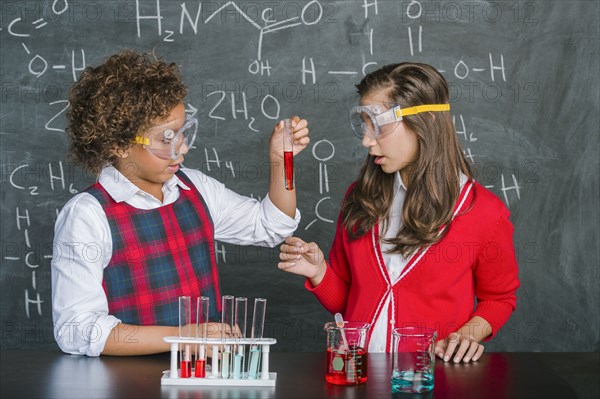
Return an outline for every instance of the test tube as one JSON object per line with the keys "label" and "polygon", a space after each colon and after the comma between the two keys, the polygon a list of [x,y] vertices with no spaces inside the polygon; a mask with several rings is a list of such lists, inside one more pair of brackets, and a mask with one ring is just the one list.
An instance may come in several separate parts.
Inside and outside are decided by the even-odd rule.
{"label": "test tube", "polygon": [[[222,323],[223,323],[221,331],[222,338],[224,341],[228,340],[229,335],[233,332],[234,326],[234,297],[230,295],[226,295],[222,297]],[[231,345],[225,344],[224,347],[221,360],[221,378],[226,379],[230,378],[231,358]]]}
{"label": "test tube", "polygon": [[[235,300],[235,314],[236,338],[246,338],[246,327],[247,305],[247,298],[243,297],[237,297]],[[233,379],[241,379],[243,375],[244,366],[245,348],[243,344],[238,344],[234,354]]]}
{"label": "test tube", "polygon": [[[265,317],[266,305],[266,299],[262,298],[255,298],[254,305],[253,318],[251,332],[251,339],[260,339],[263,335]],[[250,349],[248,371],[248,379],[255,379],[258,377],[258,373],[261,351],[260,345],[256,344],[251,344]]]}
{"label": "test tube", "polygon": [[[191,304],[189,296],[179,296],[179,338],[191,338],[191,328],[190,319],[191,313],[190,304]],[[191,351],[190,344],[180,344],[179,352],[180,354],[180,378],[187,378],[191,377]]]}
{"label": "test tube", "polygon": [[284,166],[285,188],[288,190],[293,190],[295,182],[294,177],[293,152],[293,132],[291,124],[291,119],[286,119],[284,122],[283,139],[284,161]]}
{"label": "test tube", "polygon": [[[200,339],[205,343],[207,338],[207,334],[209,310],[209,297],[197,297],[196,320],[196,338]],[[200,378],[206,378],[206,348],[205,344],[199,344],[196,348],[196,357],[194,373],[195,377]]]}

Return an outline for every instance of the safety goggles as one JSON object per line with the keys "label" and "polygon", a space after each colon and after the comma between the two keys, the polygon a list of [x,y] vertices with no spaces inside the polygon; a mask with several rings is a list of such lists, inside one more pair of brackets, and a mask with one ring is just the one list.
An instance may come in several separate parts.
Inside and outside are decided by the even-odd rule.
{"label": "safety goggles", "polygon": [[136,136],[134,140],[135,144],[141,144],[148,151],[159,158],[177,160],[182,154],[185,148],[189,148],[192,146],[196,136],[198,127],[198,119],[187,116],[184,125],[176,131],[169,129],[164,130],[164,132],[156,134],[150,134],[143,136]]}
{"label": "safety goggles", "polygon": [[362,140],[365,134],[375,139],[382,137],[382,127],[389,124],[402,121],[403,117],[424,112],[441,112],[450,110],[450,104],[431,104],[415,106],[402,109],[399,105],[391,105],[391,108],[384,110],[385,105],[376,104],[365,106],[355,106],[349,112],[349,117],[351,126],[357,137]]}

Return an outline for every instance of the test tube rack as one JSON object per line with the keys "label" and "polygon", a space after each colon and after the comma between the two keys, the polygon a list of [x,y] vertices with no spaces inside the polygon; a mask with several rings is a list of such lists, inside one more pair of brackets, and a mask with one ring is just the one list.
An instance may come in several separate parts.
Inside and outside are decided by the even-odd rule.
{"label": "test tube rack", "polygon": [[[161,385],[200,386],[252,386],[267,387],[276,385],[277,372],[269,372],[269,360],[270,346],[276,343],[276,339],[270,338],[251,339],[245,338],[232,339],[204,338],[190,338],[171,336],[163,337],[164,342],[170,343],[170,369],[163,371],[163,375],[161,379]],[[188,378],[181,378],[178,366],[178,348],[180,344],[203,345],[207,346],[222,345],[247,345],[260,346],[261,350],[261,369],[256,379],[248,379],[218,378],[211,375],[203,378],[198,378],[193,376]]]}

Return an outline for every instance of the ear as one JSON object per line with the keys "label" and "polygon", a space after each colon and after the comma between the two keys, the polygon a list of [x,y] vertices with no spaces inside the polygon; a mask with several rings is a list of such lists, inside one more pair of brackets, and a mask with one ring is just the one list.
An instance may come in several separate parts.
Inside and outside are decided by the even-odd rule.
{"label": "ear", "polygon": [[112,151],[116,156],[123,159],[128,157],[129,153],[127,150],[121,149],[116,149]]}

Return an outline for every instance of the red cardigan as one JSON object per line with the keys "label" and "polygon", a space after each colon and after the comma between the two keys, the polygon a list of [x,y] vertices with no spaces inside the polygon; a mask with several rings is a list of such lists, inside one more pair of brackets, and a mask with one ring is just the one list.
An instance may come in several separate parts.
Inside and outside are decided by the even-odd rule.
{"label": "red cardigan", "polygon": [[413,325],[435,328],[438,332],[438,339],[444,338],[461,327],[474,316],[480,316],[492,326],[491,338],[508,319],[516,305],[515,292],[519,286],[518,273],[513,241],[513,227],[509,219],[509,212],[503,203],[492,193],[476,182],[470,181],[464,185],[455,208],[455,215],[444,238],[434,245],[420,249],[407,264],[397,282],[393,286],[383,260],[379,243],[379,225],[358,239],[351,241],[339,218],[326,272],[320,284],[316,288],[307,280],[305,285],[331,314],[341,312],[345,320],[362,321],[374,324],[387,298],[391,296],[388,315],[387,353],[391,346],[391,328]]}

